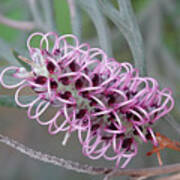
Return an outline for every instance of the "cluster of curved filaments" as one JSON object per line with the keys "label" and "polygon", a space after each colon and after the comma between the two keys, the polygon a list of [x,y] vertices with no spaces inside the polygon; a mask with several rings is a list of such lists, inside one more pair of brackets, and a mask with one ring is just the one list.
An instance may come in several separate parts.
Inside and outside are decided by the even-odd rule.
{"label": "cluster of curved filaments", "polygon": [[[77,38],[73,35],[64,35],[59,37],[54,33],[43,34],[38,32],[31,35],[27,41],[27,45],[32,61],[27,63],[32,66],[30,73],[26,69],[19,67],[7,67],[1,73],[0,80],[2,85],[7,88],[18,88],[15,94],[15,101],[19,106],[28,108],[27,112],[30,119],[36,119],[39,124],[48,126],[48,132],[53,135],[65,130],[68,134],[65,139],[64,143],[73,131],[78,131],[78,137],[82,147],[83,154],[92,159],[96,159],[103,157],[108,160],[116,160],[117,167],[122,158],[126,159],[121,167],[125,167],[132,157],[136,156],[137,150],[137,144],[135,138],[136,137],[145,142],[149,140],[155,145],[157,145],[157,141],[151,127],[153,123],[166,114],[174,107],[174,101],[171,95],[171,90],[166,88],[162,90],[159,89],[157,81],[155,79],[147,77],[140,77],[137,69],[133,68],[131,64],[127,63],[117,63],[114,59],[110,58],[100,49],[96,48],[92,48],[86,43],[80,45]],[[26,104],[21,101],[21,92],[26,88],[31,88],[36,94],[36,98]],[[16,84],[5,84],[4,77],[8,71],[12,72],[12,77],[19,80]],[[43,115],[50,107],[54,107],[58,110],[53,117],[49,119],[45,119]],[[31,46],[31,39],[40,35],[40,48],[35,48]],[[53,47],[50,47],[50,37],[55,39]]]}

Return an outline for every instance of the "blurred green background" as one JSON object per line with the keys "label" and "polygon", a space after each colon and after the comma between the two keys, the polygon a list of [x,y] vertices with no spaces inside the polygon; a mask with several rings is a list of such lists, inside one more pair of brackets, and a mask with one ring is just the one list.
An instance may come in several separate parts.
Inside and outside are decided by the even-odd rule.
{"label": "blurred green background", "polygon": [[[174,97],[176,97],[176,106],[173,112],[174,117],[179,121],[180,113],[180,106],[179,102],[180,96],[180,46],[180,0],[165,0],[171,7],[159,0],[158,9],[153,8],[153,5],[156,0],[132,0],[132,4],[139,23],[140,29],[142,33],[144,41],[145,53],[147,64],[149,74],[159,80],[165,86],[171,87],[174,91]],[[40,126],[34,121],[27,119],[26,113],[24,109],[15,108],[11,108],[0,106],[0,133],[7,135],[37,150],[67,159],[99,166],[110,166],[114,164],[103,160],[92,161],[82,155],[80,145],[76,138],[76,134],[72,137],[65,147],[60,144],[63,138],[63,132],[55,136],[48,135],[47,128]],[[34,179],[45,180],[65,179],[72,180],[87,179],[85,180],[96,179],[101,179],[103,177],[80,174],[34,160],[29,158],[0,143],[0,179],[5,180],[30,180]],[[3,24],[0,24],[0,66],[8,65],[7,57],[10,53],[11,48],[17,49],[26,55],[26,39],[31,32],[14,29]],[[23,0],[0,0],[0,13],[9,18],[16,20],[24,21],[33,19],[27,1]],[[58,33],[63,34],[72,33],[71,20],[68,4],[66,0],[53,0],[53,12]],[[119,61],[128,61],[133,63],[133,58],[127,43],[122,35],[111,21],[107,20],[111,31],[111,35],[113,50],[113,56]],[[92,22],[87,13],[83,9],[82,14],[82,42],[87,42],[96,47],[100,47],[95,27]],[[138,156],[132,160],[128,167],[140,167],[157,166],[157,161],[155,156],[149,157],[145,156],[146,152],[152,147],[148,144],[144,144],[140,146]],[[170,124],[163,119],[159,122],[155,128],[166,135],[180,141],[180,139]],[[179,162],[180,158],[180,153],[169,150],[165,150],[162,154],[162,158],[165,164]],[[1,94],[8,94],[13,95],[12,91],[1,88]],[[113,6],[117,6],[116,0],[112,0]],[[39,5],[40,14],[41,12],[41,6]],[[158,19],[160,21],[153,22]],[[150,46],[150,41],[153,41]],[[36,28],[33,32],[38,30]]]}

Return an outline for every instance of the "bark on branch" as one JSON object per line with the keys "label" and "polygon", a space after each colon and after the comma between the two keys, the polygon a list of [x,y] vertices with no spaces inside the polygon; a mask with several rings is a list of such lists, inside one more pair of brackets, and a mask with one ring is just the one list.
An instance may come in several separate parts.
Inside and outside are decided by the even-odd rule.
{"label": "bark on branch", "polygon": [[118,169],[114,170],[113,168],[95,167],[87,165],[82,165],[77,162],[75,162],[54,156],[47,154],[45,154],[39,151],[34,150],[10,138],[2,135],[0,133],[0,142],[5,144],[22,153],[30,157],[31,158],[36,159],[43,162],[52,164],[66,169],[75,171],[80,173],[84,173],[92,175],[108,175],[108,173],[110,177],[116,176],[120,176],[141,177],[149,177],[176,172],[180,171],[180,163],[171,165],[167,165],[162,167],[146,168],[138,169]]}

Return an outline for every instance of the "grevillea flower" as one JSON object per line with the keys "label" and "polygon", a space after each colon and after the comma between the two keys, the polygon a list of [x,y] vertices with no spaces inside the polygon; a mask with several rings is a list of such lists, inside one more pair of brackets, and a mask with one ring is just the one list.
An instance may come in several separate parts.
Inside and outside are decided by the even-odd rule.
{"label": "grevillea flower", "polygon": [[[79,140],[82,146],[82,153],[92,159],[97,159],[102,157],[108,160],[116,160],[116,167],[121,162],[121,168],[125,167],[132,158],[137,154],[138,148],[138,141],[146,142],[151,141],[156,147],[157,141],[152,129],[152,125],[159,119],[168,113],[174,107],[174,101],[171,95],[171,90],[167,88],[160,90],[156,80],[149,77],[140,77],[137,69],[133,68],[131,64],[127,63],[119,63],[115,60],[108,57],[104,51],[98,48],[92,48],[86,43],[80,44],[77,38],[73,35],[64,35],[59,37],[54,33],[51,32],[46,34],[40,33],[35,33],[30,36],[27,41],[27,45],[32,60],[21,57],[18,57],[31,66],[31,71],[27,71],[25,68],[12,66],[6,68],[1,72],[0,81],[3,86],[7,88],[17,88],[15,95],[15,101],[19,106],[28,108],[27,112],[30,119],[36,119],[39,124],[48,126],[48,130],[50,134],[56,134],[61,131],[66,131],[64,143],[73,131],[77,131]],[[27,87],[33,90],[36,94],[36,98],[26,104],[20,100],[22,90]],[[50,119],[45,120],[42,116],[45,111],[47,111],[48,107],[53,107],[57,110],[54,116]],[[11,70],[12,77],[19,81],[15,84],[9,84],[4,80],[5,74]],[[31,39],[35,36],[41,36],[39,48],[31,47]],[[52,40],[52,36],[55,40],[51,49]]]}

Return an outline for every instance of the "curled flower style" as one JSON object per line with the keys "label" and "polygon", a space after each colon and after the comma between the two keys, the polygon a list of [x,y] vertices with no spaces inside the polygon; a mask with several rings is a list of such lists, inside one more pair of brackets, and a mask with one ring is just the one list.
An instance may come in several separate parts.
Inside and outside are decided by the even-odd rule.
{"label": "curled flower style", "polygon": [[[117,168],[122,161],[121,166],[123,169],[133,157],[137,154],[139,140],[146,143],[150,141],[156,146],[158,143],[152,129],[152,125],[159,119],[171,111],[174,105],[171,89],[165,88],[160,91],[157,80],[149,77],[140,77],[137,69],[133,68],[131,64],[127,63],[119,63],[112,58],[109,58],[104,51],[98,48],[92,48],[86,43],[80,44],[77,38],[73,35],[65,35],[58,37],[57,34],[52,32],[45,34],[37,32],[31,35],[27,41],[27,46],[32,60],[20,56],[19,58],[31,66],[31,71],[27,71],[25,68],[12,66],[6,68],[1,72],[0,79],[1,84],[7,88],[18,88],[15,94],[15,101],[21,107],[28,107],[27,111],[29,119],[36,119],[39,124],[48,126],[48,132],[51,134],[56,134],[61,131],[67,132],[63,144],[65,144],[68,138],[73,131],[77,131],[79,140],[82,146],[82,151],[84,155],[92,159],[98,159],[102,157],[108,160],[116,160]],[[35,92],[36,98],[30,102],[25,104],[20,100],[22,89],[29,88]],[[45,120],[42,116],[49,107],[53,107],[57,110],[55,114],[52,118]],[[5,74],[10,71],[14,79],[18,80],[15,84],[5,84]],[[38,48],[32,47],[31,41],[36,35],[41,37]],[[54,45],[51,44],[54,38]]]}

